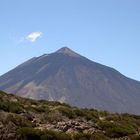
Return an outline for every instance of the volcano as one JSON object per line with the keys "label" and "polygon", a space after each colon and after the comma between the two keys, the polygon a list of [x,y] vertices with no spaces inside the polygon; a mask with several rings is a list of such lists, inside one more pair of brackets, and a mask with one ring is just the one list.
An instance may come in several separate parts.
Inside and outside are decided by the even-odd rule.
{"label": "volcano", "polygon": [[45,54],[39,57],[35,57],[18,66],[14,69],[5,74],[0,77],[0,90],[6,91],[6,92],[15,94],[23,97],[35,99],[39,100],[41,99],[53,101],[57,101],[69,103],[71,105],[84,108],[95,108],[99,110],[104,110],[113,112],[139,114],[140,116],[140,82],[131,79],[123,75],[116,70],[112,68],[92,61],[66,47],[64,47],[53,53],[49,54]]}

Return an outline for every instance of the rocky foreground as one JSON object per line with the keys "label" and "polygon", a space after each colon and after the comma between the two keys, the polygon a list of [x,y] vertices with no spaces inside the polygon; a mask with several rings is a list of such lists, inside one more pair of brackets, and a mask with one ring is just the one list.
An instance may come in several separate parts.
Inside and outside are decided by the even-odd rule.
{"label": "rocky foreground", "polygon": [[118,113],[113,114],[106,112],[100,112],[96,110],[92,109],[80,109],[76,107],[72,107],[66,104],[62,104],[58,102],[38,101],[27,99],[4,93],[5,92],[0,92],[0,140],[140,140],[140,116],[125,114],[116,114]]}

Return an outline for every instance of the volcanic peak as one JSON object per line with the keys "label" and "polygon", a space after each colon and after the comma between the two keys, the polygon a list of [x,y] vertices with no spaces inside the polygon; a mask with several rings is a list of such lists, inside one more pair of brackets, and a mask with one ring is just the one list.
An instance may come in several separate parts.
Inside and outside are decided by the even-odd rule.
{"label": "volcanic peak", "polygon": [[56,51],[56,53],[60,53],[66,55],[68,55],[74,57],[81,57],[81,56],[72,50],[67,47],[64,47],[60,48],[60,49]]}

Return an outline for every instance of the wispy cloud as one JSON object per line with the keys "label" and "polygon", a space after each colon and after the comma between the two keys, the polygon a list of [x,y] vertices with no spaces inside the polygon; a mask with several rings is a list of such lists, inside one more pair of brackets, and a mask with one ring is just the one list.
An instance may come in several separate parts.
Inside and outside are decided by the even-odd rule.
{"label": "wispy cloud", "polygon": [[28,41],[33,43],[37,41],[37,39],[41,37],[43,33],[41,32],[31,32],[31,33],[24,37],[21,37],[18,41],[18,43],[23,43],[24,41]]}
{"label": "wispy cloud", "polygon": [[35,42],[36,40],[42,36],[42,32],[33,32],[28,35],[27,34],[27,38],[26,36],[25,39],[31,42]]}

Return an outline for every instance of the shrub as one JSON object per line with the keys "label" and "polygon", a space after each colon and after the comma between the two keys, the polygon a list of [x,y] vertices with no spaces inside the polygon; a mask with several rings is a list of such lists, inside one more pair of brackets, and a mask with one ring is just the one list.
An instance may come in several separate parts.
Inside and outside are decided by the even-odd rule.
{"label": "shrub", "polygon": [[81,117],[85,117],[86,115],[84,111],[80,109],[75,109],[74,112],[76,115],[77,116]]}
{"label": "shrub", "polygon": [[41,140],[54,140],[53,136],[52,136],[48,134],[45,134],[41,136]]}
{"label": "shrub", "polygon": [[115,124],[108,121],[101,121],[97,123],[99,124],[98,125],[101,129],[106,131],[106,129],[115,127]]}
{"label": "shrub", "polygon": [[111,139],[101,133],[88,134],[78,133],[79,134],[75,134],[73,137],[74,140],[109,140]]}
{"label": "shrub", "polygon": [[91,136],[90,140],[110,140],[110,138],[109,138],[103,134],[101,133],[95,133]]}
{"label": "shrub", "polygon": [[71,136],[67,134],[62,132],[58,132],[49,130],[45,130],[47,131],[44,131],[42,137],[41,135],[41,140],[71,140]]}
{"label": "shrub", "polygon": [[10,103],[9,104],[9,112],[15,113],[19,113],[18,114],[23,112],[23,110],[21,106],[17,103],[12,102]]}
{"label": "shrub", "polygon": [[85,109],[82,111],[84,111],[86,115],[85,119],[86,117],[86,120],[91,120],[95,122],[97,121],[99,117],[98,118],[98,114],[97,111],[96,111],[92,109],[92,110]]}
{"label": "shrub", "polygon": [[23,111],[22,106],[21,108],[20,104],[14,102],[2,101],[0,103],[0,109],[8,112],[17,113],[22,113]]}
{"label": "shrub", "polygon": [[106,134],[107,136],[115,138],[116,137],[121,137],[131,135],[136,133],[134,129],[129,127],[121,126],[114,126],[116,127],[109,128],[106,130]]}
{"label": "shrub", "polygon": [[42,112],[46,112],[47,114],[50,110],[49,107],[45,106],[42,105],[42,106],[33,107],[34,110],[41,113]]}
{"label": "shrub", "polygon": [[134,140],[140,140],[140,135],[134,135],[129,137],[131,138],[129,139]]}
{"label": "shrub", "polygon": [[9,111],[9,107],[7,102],[0,101],[0,109],[5,111]]}
{"label": "shrub", "polygon": [[79,117],[83,117],[87,120],[92,120],[90,121],[96,122],[97,121],[99,117],[98,116],[98,112],[96,110],[92,109],[76,109],[78,108],[74,109],[74,111],[75,115]]}
{"label": "shrub", "polygon": [[65,116],[71,119],[76,117],[76,116],[73,110],[67,107],[59,107],[58,110],[60,112]]}
{"label": "shrub", "polygon": [[24,127],[25,128],[21,128],[17,130],[17,134],[21,136],[20,137],[25,139],[28,140],[41,140],[39,130],[36,130],[32,128]]}
{"label": "shrub", "polygon": [[6,95],[6,93],[0,90],[0,95],[3,95],[1,96]]}
{"label": "shrub", "polygon": [[98,124],[101,129],[105,131],[107,136],[115,138],[113,137],[121,137],[134,134],[136,133],[136,131],[132,126],[125,123],[118,124],[115,122],[116,123],[112,123],[108,121],[100,121]]}
{"label": "shrub", "polygon": [[75,140],[90,140],[91,135],[90,134],[78,133],[74,135],[73,138]]}
{"label": "shrub", "polygon": [[4,121],[4,124],[9,124],[7,123],[12,122],[16,125],[20,127],[28,127],[32,126],[32,122],[31,122],[24,117],[16,114],[8,114]]}

